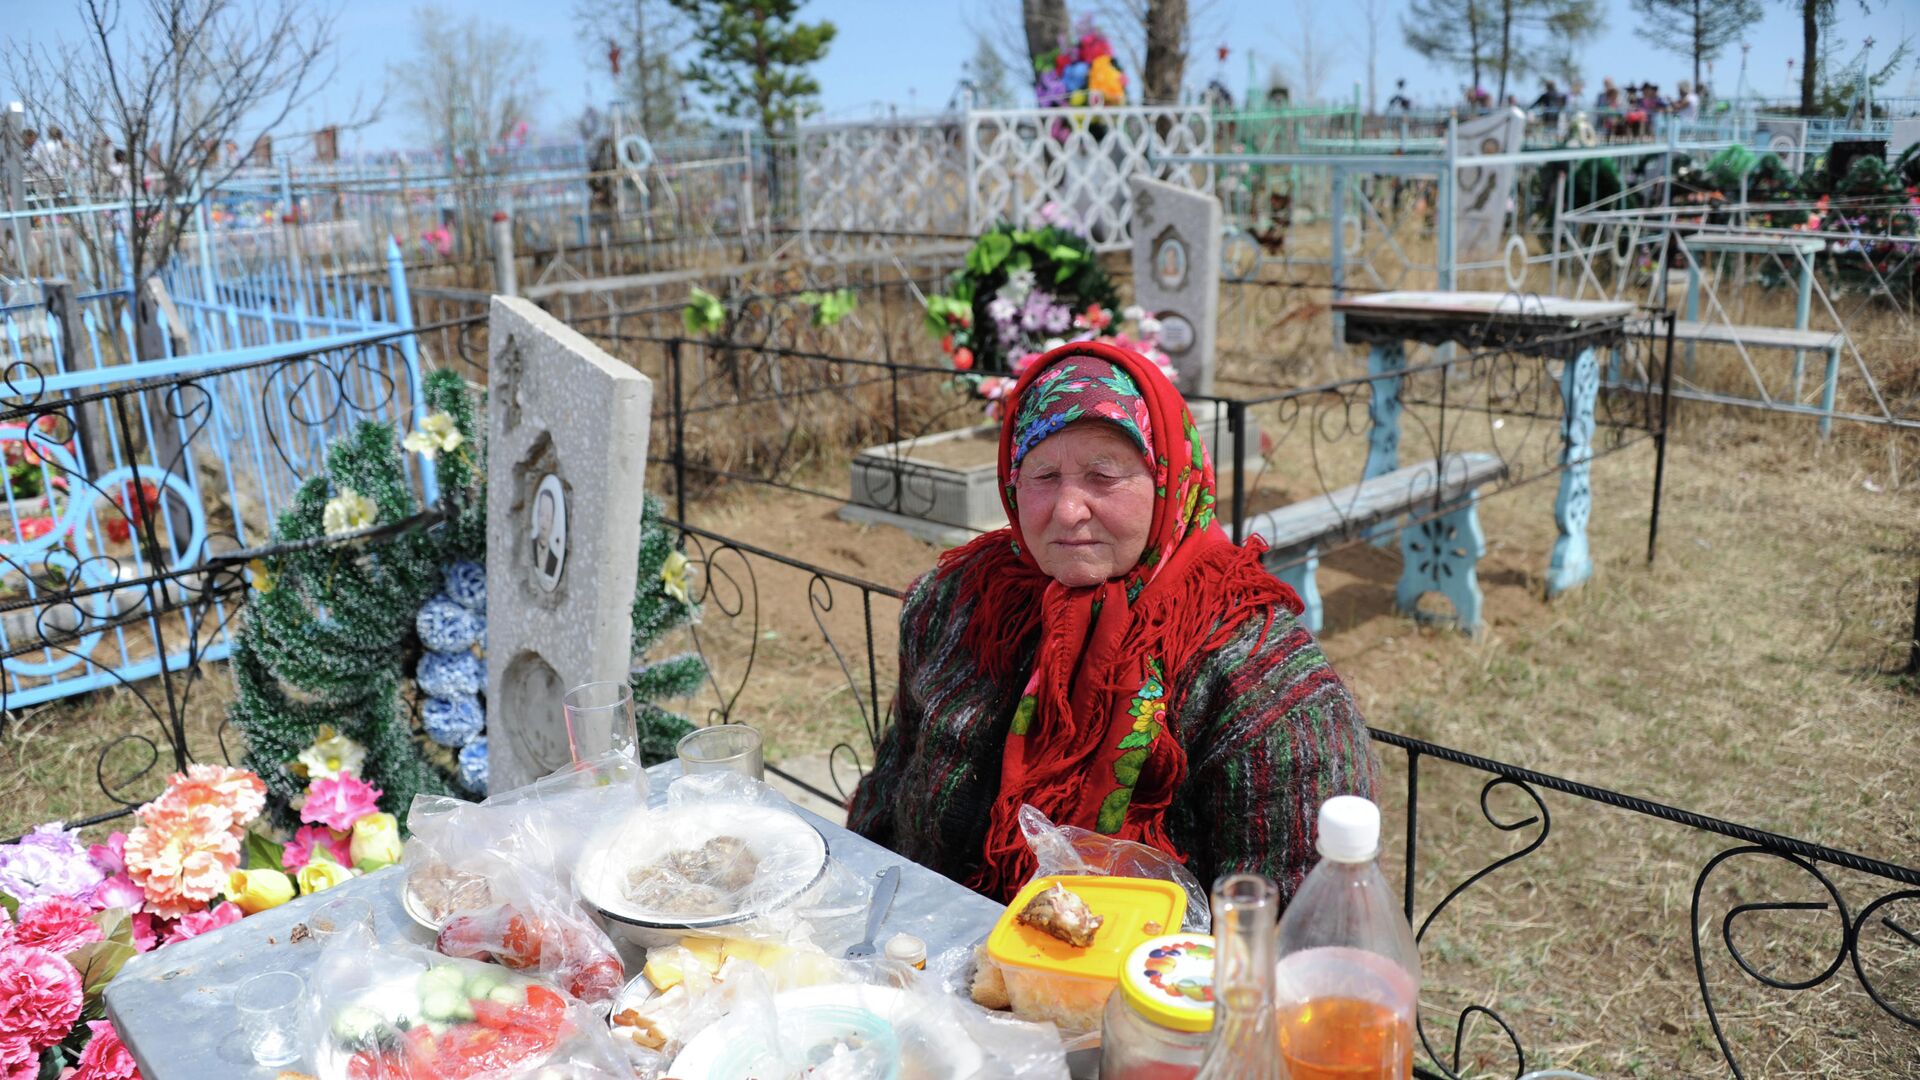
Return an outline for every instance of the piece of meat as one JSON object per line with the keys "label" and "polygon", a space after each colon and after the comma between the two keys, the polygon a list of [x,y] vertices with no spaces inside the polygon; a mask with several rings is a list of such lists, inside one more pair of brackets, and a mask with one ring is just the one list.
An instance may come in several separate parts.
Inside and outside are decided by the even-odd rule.
{"label": "piece of meat", "polygon": [[1102,917],[1094,914],[1080,897],[1055,882],[1045,890],[1032,898],[1016,917],[1018,922],[1038,929],[1076,948],[1085,948],[1091,945],[1095,934],[1104,921]]}

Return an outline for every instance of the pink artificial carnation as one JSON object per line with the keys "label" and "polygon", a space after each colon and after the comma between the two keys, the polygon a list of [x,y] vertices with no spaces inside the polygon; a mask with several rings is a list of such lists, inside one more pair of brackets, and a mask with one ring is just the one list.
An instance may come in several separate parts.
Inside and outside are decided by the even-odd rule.
{"label": "pink artificial carnation", "polygon": [[241,851],[238,831],[228,825],[232,817],[220,807],[205,804],[189,807],[177,804],[162,806],[158,801],[142,808],[142,820],[147,822],[128,836],[125,849],[129,877],[145,892],[147,911],[165,918],[176,918],[200,909],[225,889],[231,872],[239,866]]}
{"label": "pink artificial carnation", "polygon": [[229,901],[208,909],[187,914],[178,920],[168,934],[164,943],[169,945],[192,938],[239,921],[245,913],[235,904]]}
{"label": "pink artificial carnation", "polygon": [[160,798],[139,809],[140,820],[148,823],[149,812],[160,806],[174,806],[189,809],[203,807],[214,809],[226,819],[225,828],[238,829],[257,817],[265,807],[266,787],[259,777],[250,771],[217,764],[194,763],[188,766],[187,772],[174,774],[169,780],[167,789]]}
{"label": "pink artificial carnation", "polygon": [[39,1074],[40,1062],[38,1053],[30,1048],[25,1037],[16,1035],[0,1036],[0,1080],[36,1080]]}
{"label": "pink artificial carnation", "polygon": [[61,957],[44,949],[14,945],[0,951],[0,1032],[24,1039],[29,1050],[36,1053],[65,1039],[79,1016],[82,1004],[82,981],[77,971]]}
{"label": "pink artificial carnation", "polygon": [[103,873],[110,876],[123,873],[125,869],[125,859],[124,850],[127,837],[123,832],[116,831],[110,834],[107,843],[92,845],[88,848],[88,855]]}
{"label": "pink artificial carnation", "polygon": [[282,863],[284,870],[290,873],[307,865],[311,860],[315,847],[319,846],[337,863],[343,866],[352,865],[350,833],[332,830],[320,825],[304,825],[298,829],[282,851]]}
{"label": "pink artificial carnation", "polygon": [[97,910],[117,908],[132,911],[138,910],[145,902],[145,893],[126,873],[117,873],[94,888],[90,898],[91,906]]}
{"label": "pink artificial carnation", "polygon": [[21,905],[18,914],[18,923],[13,932],[13,944],[22,947],[37,947],[62,956],[86,945],[103,939],[103,934],[93,919],[93,908],[88,904],[69,897],[52,897]]}
{"label": "pink artificial carnation", "polygon": [[342,773],[336,776],[313,781],[308,788],[305,802],[301,809],[301,821],[321,824],[335,830],[348,831],[360,818],[377,811],[377,800],[383,792],[348,773]]}
{"label": "pink artificial carnation", "polygon": [[91,1035],[76,1067],[63,1071],[59,1080],[141,1080],[141,1072],[109,1020],[88,1021],[87,1026]]}
{"label": "pink artificial carnation", "polygon": [[130,922],[132,930],[132,942],[137,952],[148,952],[157,946],[163,927],[161,921],[147,912],[139,912],[131,915]]}

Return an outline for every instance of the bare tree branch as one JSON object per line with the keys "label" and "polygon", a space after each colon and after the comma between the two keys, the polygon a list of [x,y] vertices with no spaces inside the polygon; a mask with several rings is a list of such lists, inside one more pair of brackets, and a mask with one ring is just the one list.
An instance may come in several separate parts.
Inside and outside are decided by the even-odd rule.
{"label": "bare tree branch", "polygon": [[[0,49],[0,58],[35,122],[72,136],[72,160],[60,164],[68,193],[125,200],[130,277],[136,280],[169,264],[207,192],[226,184],[247,164],[247,152],[279,133],[295,109],[311,102],[337,73],[334,9],[302,0],[143,0],[126,20],[121,0],[81,0],[85,32],[80,41],[37,45],[13,38]],[[334,128],[353,128],[372,122],[379,108],[356,99]]]}

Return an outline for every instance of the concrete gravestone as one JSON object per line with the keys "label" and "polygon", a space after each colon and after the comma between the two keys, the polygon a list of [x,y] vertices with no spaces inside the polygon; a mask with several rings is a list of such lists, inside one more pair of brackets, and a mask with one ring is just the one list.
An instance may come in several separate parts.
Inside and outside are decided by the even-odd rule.
{"label": "concrete gravestone", "polygon": [[635,741],[635,731],[574,731],[570,742],[560,700],[568,689],[589,682],[625,678],[631,661],[631,606],[635,590],[651,396],[651,381],[525,300],[495,296],[491,310],[488,471],[488,752],[492,791],[509,790],[567,763],[575,750],[582,758]]}
{"label": "concrete gravestone", "polygon": [[1130,178],[1134,203],[1132,265],[1134,302],[1161,322],[1160,345],[1176,367],[1178,388],[1185,394],[1211,394],[1213,390],[1219,282],[1221,210],[1218,200],[1209,195],[1137,175]]}
{"label": "concrete gravestone", "polygon": [[1461,122],[1456,127],[1456,153],[1461,162],[1457,167],[1455,188],[1456,254],[1459,258],[1480,258],[1500,249],[1514,174],[1514,165],[1480,166],[1465,160],[1475,156],[1504,154],[1522,149],[1526,120],[1525,114],[1515,107]]}

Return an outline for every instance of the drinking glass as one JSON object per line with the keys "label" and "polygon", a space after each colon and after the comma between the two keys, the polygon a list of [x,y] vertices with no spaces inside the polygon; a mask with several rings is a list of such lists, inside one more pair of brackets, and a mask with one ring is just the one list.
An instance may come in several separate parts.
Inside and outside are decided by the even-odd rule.
{"label": "drinking glass", "polygon": [[584,684],[568,691],[562,699],[570,750],[575,764],[614,748],[630,754],[637,752],[637,738],[631,690],[625,681],[603,681]]}
{"label": "drinking glass", "polygon": [[764,780],[763,746],[760,735],[754,728],[741,724],[722,724],[698,728],[682,738],[677,745],[678,756],[685,775],[721,772],[733,772],[758,780]]}
{"label": "drinking glass", "polygon": [[362,897],[343,896],[333,898],[324,903],[307,922],[308,930],[314,939],[324,944],[342,935],[359,932],[371,937],[373,929],[373,909],[370,901]]}
{"label": "drinking glass", "polygon": [[254,1061],[260,1066],[275,1067],[289,1064],[298,1059],[301,1053],[299,1030],[306,993],[305,981],[300,975],[290,971],[273,971],[252,976],[237,987],[234,1002],[248,1049]]}

